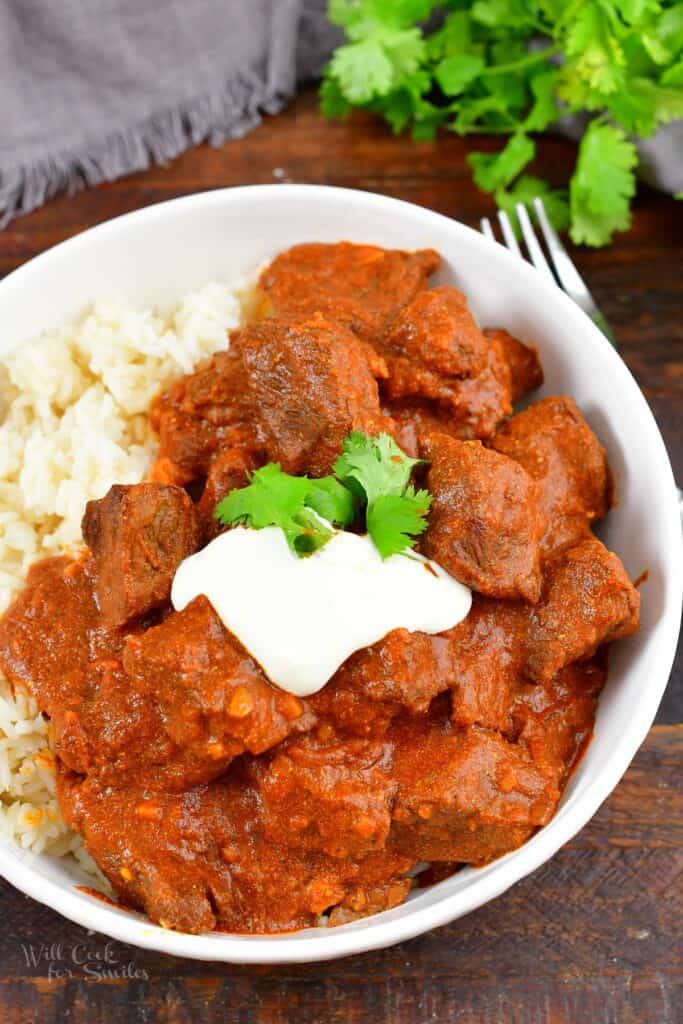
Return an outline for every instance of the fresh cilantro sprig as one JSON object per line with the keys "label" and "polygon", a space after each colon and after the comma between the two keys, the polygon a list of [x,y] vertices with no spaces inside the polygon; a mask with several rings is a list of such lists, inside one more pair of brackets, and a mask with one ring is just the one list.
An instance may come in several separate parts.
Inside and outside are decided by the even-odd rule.
{"label": "fresh cilantro sprig", "polygon": [[[329,19],[344,28],[348,41],[336,50],[324,75],[321,91],[322,110],[328,117],[341,117],[357,106],[382,115],[397,133],[409,128],[416,140],[431,139],[441,126],[460,135],[499,134],[511,136],[505,146],[496,153],[471,153],[470,161],[476,183],[514,217],[514,203],[541,196],[551,219],[559,230],[569,226],[573,241],[599,247],[609,242],[614,232],[628,229],[638,157],[629,135],[650,136],[663,124],[683,116],[683,2],[679,0],[446,0],[329,0]],[[568,190],[554,187],[528,170],[535,158],[534,134],[544,131],[563,114],[581,113],[594,117],[583,136]]]}
{"label": "fresh cilantro sprig", "polygon": [[215,518],[224,526],[242,524],[258,530],[273,525],[282,528],[290,548],[301,557],[308,556],[326,544],[333,535],[333,527],[348,527],[364,517],[366,528],[383,559],[415,545],[415,538],[426,529],[431,497],[426,490],[415,490],[409,481],[414,467],[420,462],[406,455],[388,434],[371,437],[360,432],[353,432],[344,441],[342,454],[334,465],[334,474],[318,479],[293,476],[282,471],[279,463],[270,463],[253,473],[247,486],[232,491],[215,508]]}
{"label": "fresh cilantro sprig", "polygon": [[215,518],[223,525],[242,524],[257,529],[275,525],[282,529],[291,549],[300,556],[309,555],[324,545],[334,535],[330,525],[349,526],[354,517],[353,497],[345,487],[331,476],[317,480],[293,476],[282,471],[279,463],[270,463],[254,472],[248,485],[234,490],[215,507]]}
{"label": "fresh cilantro sprig", "polygon": [[423,489],[417,491],[409,485],[402,494],[381,494],[367,509],[366,517],[367,531],[383,559],[413,547],[417,537],[425,531],[428,525],[427,518],[432,499],[430,494]]}
{"label": "fresh cilantro sprig", "polygon": [[354,431],[345,438],[342,447],[342,453],[336,461],[333,467],[334,474],[342,483],[361,493],[369,506],[382,495],[402,495],[408,486],[413,469],[420,461],[410,457],[401,449],[390,435],[383,433],[376,437],[371,437],[360,431]]}
{"label": "fresh cilantro sprig", "polygon": [[356,430],[344,440],[342,453],[333,466],[335,475],[360,497],[364,504],[367,530],[383,559],[414,545],[416,539],[427,527],[427,517],[432,499],[426,490],[415,491],[409,482],[413,469],[422,461],[410,458],[386,432],[373,438]]}

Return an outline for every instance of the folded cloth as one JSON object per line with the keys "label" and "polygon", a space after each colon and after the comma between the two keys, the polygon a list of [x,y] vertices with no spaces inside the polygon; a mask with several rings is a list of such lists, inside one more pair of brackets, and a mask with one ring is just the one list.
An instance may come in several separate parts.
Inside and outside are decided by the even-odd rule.
{"label": "folded cloth", "polygon": [[[168,160],[204,140],[215,146],[245,134],[259,123],[263,113],[277,113],[294,93],[298,83],[317,77],[343,34],[325,17],[328,0],[61,0],[0,0],[0,227],[17,214],[30,211],[54,195],[111,180]],[[641,155],[647,181],[668,191],[683,191],[683,134],[680,122],[642,146]]]}
{"label": "folded cloth", "polygon": [[298,80],[317,76],[340,36],[325,18],[326,0],[124,0],[1,0],[0,5],[0,226],[17,214],[30,211],[55,194],[111,180],[168,160],[204,140],[215,146],[241,136],[259,123],[262,113],[276,113],[293,94]]}

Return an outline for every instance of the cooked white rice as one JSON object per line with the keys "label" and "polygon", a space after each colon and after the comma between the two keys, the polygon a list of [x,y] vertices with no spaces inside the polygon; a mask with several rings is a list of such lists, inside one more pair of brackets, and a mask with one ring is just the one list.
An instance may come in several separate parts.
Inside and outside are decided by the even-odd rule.
{"label": "cooked white rice", "polygon": [[[228,331],[240,323],[249,282],[242,280],[229,284],[213,282],[188,295],[172,310],[135,309],[119,304],[99,304],[77,324],[40,335],[0,362],[0,615],[22,584],[28,566],[36,559],[76,549],[81,541],[80,523],[86,501],[102,497],[113,483],[136,483],[147,475],[156,450],[146,414],[150,401],[166,380],[190,371],[201,359],[228,346]],[[50,748],[49,726],[28,694],[13,693],[6,679],[0,674],[0,830],[34,853],[73,854],[87,871],[97,871],[78,838],[63,822],[54,794],[54,756]]]}

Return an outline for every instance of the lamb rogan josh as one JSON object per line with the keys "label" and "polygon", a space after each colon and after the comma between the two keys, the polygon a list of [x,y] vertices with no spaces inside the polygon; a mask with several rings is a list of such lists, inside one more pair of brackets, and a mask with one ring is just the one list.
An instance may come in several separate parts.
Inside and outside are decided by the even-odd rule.
{"label": "lamb rogan josh", "polygon": [[[59,806],[123,902],[168,928],[263,933],[347,922],[403,903],[427,863],[426,879],[441,878],[461,865],[483,865],[519,846],[552,817],[570,774],[591,736],[598,698],[607,675],[607,645],[638,630],[639,598],[620,561],[591,532],[612,502],[612,482],[604,450],[570,396],[547,397],[514,414],[513,405],[543,382],[537,351],[496,326],[480,329],[461,292],[449,286],[428,287],[440,257],[432,250],[410,253],[345,243],[298,245],[277,257],[260,275],[248,323],[232,333],[229,347],[179,380],[167,382],[149,411],[160,446],[149,482],[115,487],[84,510],[82,553],[37,562],[0,624],[0,666],[14,685],[28,688],[53,726]],[[317,692],[301,697],[268,675],[203,594],[178,611],[171,590],[179,566],[232,526],[216,517],[216,505],[243,489],[260,469],[278,462],[282,474],[328,481],[352,432],[389,437],[411,457],[402,493],[412,503],[415,556],[429,572],[434,564],[472,592],[470,611],[446,631],[397,628],[352,653]],[[366,493],[367,510],[346,529],[360,531],[375,507]],[[351,497],[360,501],[357,475]]]}

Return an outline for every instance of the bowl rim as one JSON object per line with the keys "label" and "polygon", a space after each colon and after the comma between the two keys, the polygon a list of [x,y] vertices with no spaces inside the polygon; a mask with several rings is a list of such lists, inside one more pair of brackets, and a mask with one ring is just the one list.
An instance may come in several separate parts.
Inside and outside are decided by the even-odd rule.
{"label": "bowl rim", "polygon": [[331,928],[328,940],[319,930],[277,935],[246,935],[219,933],[196,935],[165,930],[132,912],[123,911],[43,876],[21,858],[22,850],[11,840],[0,843],[0,873],[16,888],[82,926],[135,946],[188,958],[221,962],[270,964],[321,961],[382,948],[405,940],[452,921],[495,898],[547,861],[586,824],[618,783],[650,729],[669,678],[677,644],[683,595],[683,544],[674,478],[661,434],[652,414],[632,374],[595,325],[562,291],[544,280],[532,266],[456,219],[399,199],[360,190],[321,185],[275,184],[242,186],[195,193],[142,208],[105,221],[55,245],[22,265],[0,281],[0,310],[6,294],[23,287],[33,274],[57,262],[63,255],[126,230],[130,224],[163,220],[181,208],[222,206],[259,196],[269,202],[309,196],[411,217],[446,228],[470,245],[496,247],[496,260],[501,260],[542,299],[554,304],[593,344],[611,351],[615,373],[629,378],[638,417],[643,422],[646,447],[671,498],[665,511],[669,557],[666,575],[678,597],[664,606],[659,624],[667,635],[654,656],[650,676],[636,714],[621,735],[601,773],[587,783],[579,798],[562,806],[549,823],[520,848],[494,862],[493,869],[464,889],[395,919],[389,911],[365,919],[363,929]]}

